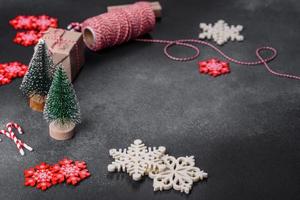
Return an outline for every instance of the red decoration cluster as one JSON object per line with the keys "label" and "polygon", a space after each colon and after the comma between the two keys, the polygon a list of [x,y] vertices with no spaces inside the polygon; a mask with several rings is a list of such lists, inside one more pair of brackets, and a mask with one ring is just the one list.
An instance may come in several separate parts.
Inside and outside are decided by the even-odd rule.
{"label": "red decoration cluster", "polygon": [[66,158],[51,166],[46,163],[42,163],[33,168],[28,169],[24,171],[25,181],[25,186],[29,186],[39,188],[37,189],[45,190],[52,186],[57,184],[66,181],[67,184],[77,185],[81,181],[85,179],[91,175],[88,170],[85,162],[81,161],[74,161]]}
{"label": "red decoration cluster", "polygon": [[60,183],[66,180],[66,183],[69,184],[75,185],[81,181],[82,180],[90,176],[90,174],[88,170],[87,169],[86,163],[81,161],[75,161],[65,158],[67,159],[60,160],[58,164],[55,164],[52,168],[54,172],[56,172],[55,177],[54,175],[53,181],[56,183]]}
{"label": "red decoration cluster", "polygon": [[23,77],[27,71],[28,69],[29,68],[25,65],[19,62],[11,62],[7,63],[0,63],[0,85],[4,85],[9,83],[13,80],[12,79],[19,77]]}
{"label": "red decoration cluster", "polygon": [[41,163],[41,164],[36,166],[35,168],[31,168],[24,171],[25,181],[25,185],[33,187],[36,186],[38,189],[45,190],[52,186],[53,171],[49,168],[51,167],[46,163]]}
{"label": "red decoration cluster", "polygon": [[229,63],[222,61],[221,61],[217,59],[208,59],[210,60],[201,61],[198,63],[199,67],[199,72],[201,73],[208,74],[214,77],[216,77],[220,75],[229,73],[230,72],[230,68]]}
{"label": "red decoration cluster", "polygon": [[15,37],[13,41],[18,44],[25,46],[28,46],[35,45],[42,36],[43,32],[47,31],[49,27],[57,28],[58,24],[58,20],[55,18],[46,15],[43,15],[39,16],[18,16],[8,22],[13,26],[13,28],[17,30],[24,29],[22,30],[27,30],[29,31],[22,32],[18,32]]}
{"label": "red decoration cluster", "polygon": [[46,15],[43,15],[39,16],[18,16],[8,22],[15,28],[13,29],[19,30],[21,29],[26,30],[40,30],[38,31],[46,30],[50,27],[56,28],[58,25],[58,20],[55,18]]}
{"label": "red decoration cluster", "polygon": [[39,40],[42,36],[42,33],[37,31],[35,31],[31,30],[33,31],[19,32],[17,33],[13,41],[17,44],[19,44],[23,46],[29,46],[37,44]]}

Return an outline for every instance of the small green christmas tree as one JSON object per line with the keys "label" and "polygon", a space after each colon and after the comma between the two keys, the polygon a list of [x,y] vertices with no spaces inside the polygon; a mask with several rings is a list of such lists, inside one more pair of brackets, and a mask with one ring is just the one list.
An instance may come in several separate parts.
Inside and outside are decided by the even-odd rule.
{"label": "small green christmas tree", "polygon": [[21,85],[20,88],[24,95],[31,97],[35,95],[44,96],[46,96],[50,88],[52,80],[52,75],[54,70],[54,66],[52,58],[49,54],[48,52],[48,48],[44,40],[40,40],[38,44],[36,45],[34,53],[29,65],[29,70],[24,77]]}
{"label": "small green christmas tree", "polygon": [[53,81],[48,94],[44,110],[44,117],[49,123],[53,122],[57,122],[61,125],[67,125],[70,123],[76,124],[80,122],[80,110],[76,95],[72,85],[68,78],[66,73],[63,69],[61,64],[59,64],[57,70],[55,71]]}

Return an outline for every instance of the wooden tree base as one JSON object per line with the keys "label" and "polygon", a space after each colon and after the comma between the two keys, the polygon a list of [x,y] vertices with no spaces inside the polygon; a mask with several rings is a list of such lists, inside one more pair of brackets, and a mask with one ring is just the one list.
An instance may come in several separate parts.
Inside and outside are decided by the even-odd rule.
{"label": "wooden tree base", "polygon": [[49,133],[52,138],[56,140],[67,140],[72,138],[74,134],[75,125],[76,124],[72,123],[66,125],[62,125],[54,121],[49,124]]}
{"label": "wooden tree base", "polygon": [[40,112],[43,112],[45,104],[46,97],[37,95],[30,97],[29,100],[29,105],[32,110]]}

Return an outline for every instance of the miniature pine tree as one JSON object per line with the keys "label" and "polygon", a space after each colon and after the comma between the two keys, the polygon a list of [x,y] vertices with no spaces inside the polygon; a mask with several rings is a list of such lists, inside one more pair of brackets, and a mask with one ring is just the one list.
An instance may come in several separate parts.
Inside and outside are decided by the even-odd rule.
{"label": "miniature pine tree", "polygon": [[53,81],[48,94],[44,110],[44,117],[49,123],[53,122],[57,122],[61,125],[72,123],[76,124],[80,122],[80,110],[76,95],[72,85],[68,78],[66,73],[62,67],[62,64],[59,64],[57,69],[54,74]]}
{"label": "miniature pine tree", "polygon": [[52,75],[54,68],[54,66],[52,58],[49,54],[48,52],[48,48],[44,40],[40,40],[36,47],[35,46],[35,51],[29,65],[29,70],[24,77],[21,85],[20,88],[22,90],[23,94],[29,97],[36,95],[42,96],[46,96],[50,88],[52,80]]}

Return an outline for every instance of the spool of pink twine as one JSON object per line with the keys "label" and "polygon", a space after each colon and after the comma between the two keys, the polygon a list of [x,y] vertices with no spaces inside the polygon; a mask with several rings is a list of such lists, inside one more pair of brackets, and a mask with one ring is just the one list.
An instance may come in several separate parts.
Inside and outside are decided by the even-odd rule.
{"label": "spool of pink twine", "polygon": [[83,32],[84,40],[88,48],[95,51],[121,44],[130,40],[136,38],[149,32],[154,28],[155,24],[155,17],[154,13],[150,4],[146,2],[139,2],[125,8],[126,9],[122,8],[111,11],[85,20],[81,25],[81,31]]}
{"label": "spool of pink twine", "polygon": [[[82,31],[83,35],[84,41],[88,48],[95,51],[121,44],[130,40],[131,39],[135,39],[137,40],[135,41],[165,44],[164,50],[164,54],[169,58],[176,61],[188,61],[196,59],[200,53],[200,49],[195,44],[206,46],[217,52],[230,62],[242,65],[250,66],[263,64],[265,67],[271,74],[282,77],[300,80],[300,76],[292,75],[275,71],[267,64],[277,57],[277,50],[274,48],[269,46],[257,48],[256,53],[257,60],[253,61],[241,61],[231,57],[226,54],[220,49],[211,43],[201,40],[190,39],[172,40],[142,39],[136,39],[141,36],[151,31],[155,25],[155,15],[150,3],[146,2],[139,2],[123,8],[119,8],[103,14],[87,19],[82,23],[73,22],[68,27],[68,29],[72,29],[78,31]],[[186,57],[178,57],[171,55],[167,50],[173,46],[181,46],[193,49],[196,53],[192,56]],[[273,54],[266,58],[263,58],[261,54],[262,51],[269,51]]]}

